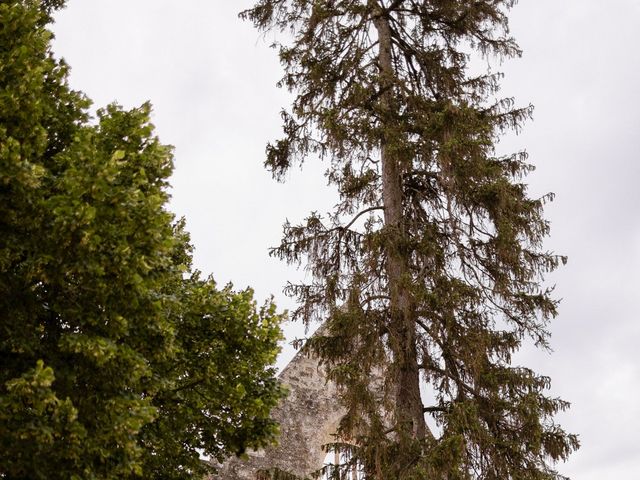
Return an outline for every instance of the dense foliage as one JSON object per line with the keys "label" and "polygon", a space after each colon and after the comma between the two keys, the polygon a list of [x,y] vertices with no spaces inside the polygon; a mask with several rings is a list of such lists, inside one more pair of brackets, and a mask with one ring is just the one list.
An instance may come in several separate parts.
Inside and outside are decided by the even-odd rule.
{"label": "dense foliage", "polygon": [[[521,54],[508,32],[507,12],[516,0],[261,0],[241,15],[262,30],[281,30],[286,40],[278,47],[285,74],[280,84],[296,94],[292,109],[283,113],[285,137],[268,147],[266,166],[281,180],[292,165],[316,156],[328,163],[326,177],[339,191],[339,202],[326,217],[313,212],[301,225],[285,224],[283,243],[272,254],[294,264],[305,263],[314,277],[310,283],[288,285],[288,292],[300,301],[296,316],[306,321],[326,321],[325,335],[311,339],[307,346],[321,356],[332,378],[341,386],[348,413],[341,425],[342,437],[356,444],[350,453],[368,479],[558,479],[553,463],[565,459],[579,445],[576,437],[563,431],[552,418],[569,404],[547,396],[549,379],[511,363],[512,355],[528,337],[544,349],[548,343],[548,321],[556,315],[557,302],[541,282],[544,274],[555,269],[565,259],[543,250],[542,243],[550,228],[543,216],[543,204],[552,197],[530,198],[522,178],[533,169],[524,152],[499,157],[494,147],[501,133],[516,129],[530,116],[531,107],[516,108],[512,100],[497,97],[500,76],[489,71],[475,76],[468,67],[473,53],[500,59]],[[385,381],[381,392],[371,387],[370,376],[383,372]]]}
{"label": "dense foliage", "polygon": [[230,286],[219,290],[213,281],[192,270],[188,235],[166,209],[168,180],[172,170],[172,151],[154,136],[149,104],[127,111],[114,105],[99,111],[95,123],[87,114],[90,101],[67,85],[68,66],[54,59],[50,50],[51,33],[46,29],[52,10],[62,5],[61,1],[10,0],[0,2],[0,479],[96,479],[151,478],[176,479],[196,478],[207,471],[200,452],[217,459],[271,442],[277,430],[268,413],[282,395],[271,368],[278,350],[280,316],[270,303],[257,310],[251,291],[233,292]]}

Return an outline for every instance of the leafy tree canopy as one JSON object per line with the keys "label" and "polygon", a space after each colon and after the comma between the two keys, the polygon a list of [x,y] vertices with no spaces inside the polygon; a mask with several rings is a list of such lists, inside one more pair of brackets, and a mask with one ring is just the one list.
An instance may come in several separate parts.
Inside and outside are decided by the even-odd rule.
{"label": "leafy tree canopy", "polygon": [[149,104],[127,111],[114,104],[98,111],[97,122],[89,118],[90,101],[67,85],[68,67],[52,56],[47,24],[62,1],[9,0],[0,2],[0,479],[51,479],[196,478],[209,470],[200,459],[200,452],[217,459],[271,442],[277,430],[268,413],[282,395],[272,367],[278,350],[280,316],[271,303],[257,309],[250,290],[235,292],[228,286],[221,289],[192,269],[188,234],[166,209],[168,178],[172,171],[172,151],[154,136]]}

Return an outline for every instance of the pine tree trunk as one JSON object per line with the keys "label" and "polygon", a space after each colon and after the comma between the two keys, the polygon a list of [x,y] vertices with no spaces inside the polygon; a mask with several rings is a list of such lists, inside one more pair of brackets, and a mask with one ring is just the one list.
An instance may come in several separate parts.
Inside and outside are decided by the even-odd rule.
{"label": "pine tree trunk", "polygon": [[409,291],[410,274],[404,245],[405,233],[403,222],[402,160],[393,145],[399,141],[395,133],[392,83],[394,76],[391,51],[391,35],[388,21],[381,11],[374,21],[379,40],[378,60],[381,73],[381,102],[384,134],[381,145],[382,180],[385,229],[388,235],[386,269],[390,299],[390,319],[389,332],[393,358],[393,371],[396,376],[395,410],[399,439],[423,439],[428,435],[420,392],[420,384],[416,341],[413,303]]}

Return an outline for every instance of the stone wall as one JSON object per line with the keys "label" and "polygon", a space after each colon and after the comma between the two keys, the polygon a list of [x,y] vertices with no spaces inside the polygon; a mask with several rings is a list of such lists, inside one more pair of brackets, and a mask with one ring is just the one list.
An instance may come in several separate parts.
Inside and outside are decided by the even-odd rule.
{"label": "stone wall", "polygon": [[344,413],[343,408],[338,404],[335,384],[328,382],[316,359],[302,352],[298,353],[278,377],[288,387],[289,394],[273,412],[273,416],[280,425],[281,433],[278,446],[268,448],[264,450],[248,452],[249,458],[244,460],[233,458],[226,462],[221,468],[218,475],[209,480],[255,480],[258,471],[276,468],[303,478],[322,467],[326,454],[322,446],[335,441],[333,436]]}

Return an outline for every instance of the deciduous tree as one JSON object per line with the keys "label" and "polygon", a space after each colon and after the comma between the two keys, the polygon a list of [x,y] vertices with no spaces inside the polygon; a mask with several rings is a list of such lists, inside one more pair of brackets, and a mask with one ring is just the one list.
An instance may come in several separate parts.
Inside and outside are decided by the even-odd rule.
{"label": "deciduous tree", "polygon": [[50,52],[51,33],[46,29],[52,9],[62,6],[62,1],[11,0],[0,2],[0,479],[51,479],[196,478],[209,469],[200,459],[200,452],[218,459],[273,440],[276,429],[268,413],[282,395],[272,367],[278,348],[280,316],[271,304],[257,309],[250,290],[235,293],[230,286],[221,289],[192,269],[188,236],[166,207],[168,182],[173,162],[172,151],[154,136],[149,104],[127,111],[114,105],[99,111],[95,122],[88,117],[89,100],[67,86],[68,67]]}
{"label": "deciduous tree", "polygon": [[[295,316],[308,323],[314,320],[326,321],[325,335],[312,339],[307,346],[321,356],[332,378],[341,386],[348,413],[340,428],[344,437],[358,440],[353,459],[361,465],[368,479],[561,479],[552,466],[578,447],[577,437],[566,433],[552,420],[555,413],[568,407],[565,401],[548,397],[549,379],[511,363],[512,355],[527,337],[544,349],[548,344],[548,321],[556,315],[557,302],[541,280],[565,259],[542,249],[550,225],[543,217],[543,204],[553,197],[531,198],[522,179],[532,168],[523,152],[503,156],[496,154],[496,143],[502,132],[519,129],[532,112],[498,96],[500,75],[489,72],[474,74],[468,66],[473,55],[501,59],[521,55],[518,46],[509,35],[507,13],[516,0],[258,0],[254,7],[240,14],[262,30],[276,29],[286,33],[278,51],[286,73],[280,84],[296,94],[291,110],[283,112],[284,137],[268,147],[266,165],[277,179],[283,179],[292,165],[317,157],[328,163],[326,176],[340,195],[335,209],[324,217],[314,212],[300,225],[285,224],[283,241],[272,253],[293,264],[304,262],[314,278],[310,283],[289,285],[286,290],[300,302]],[[381,398],[368,386],[373,371],[385,371],[385,387]]]}

